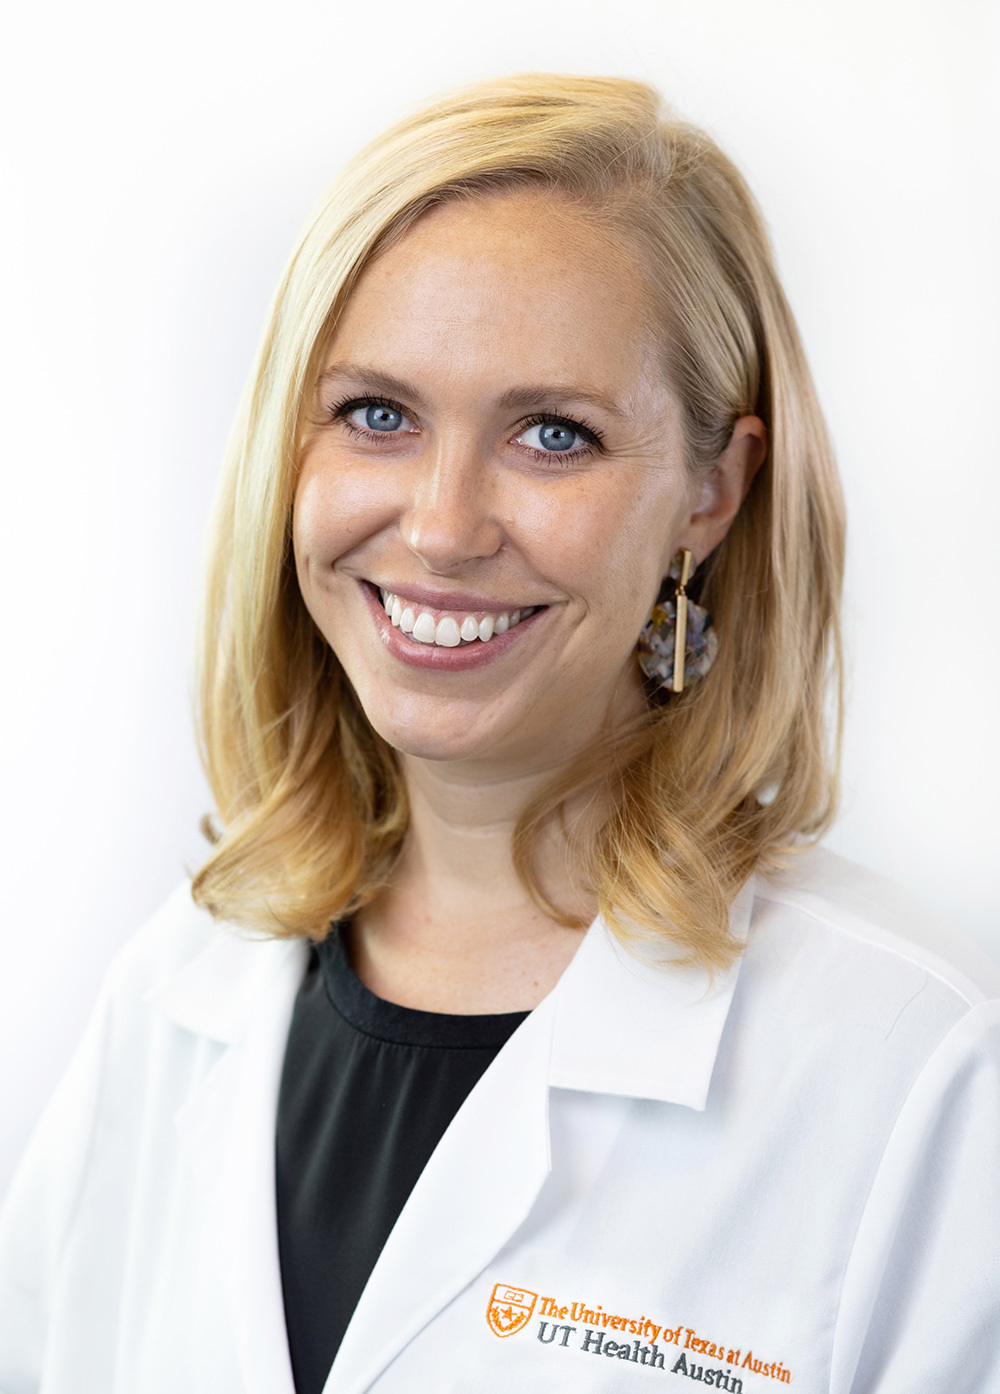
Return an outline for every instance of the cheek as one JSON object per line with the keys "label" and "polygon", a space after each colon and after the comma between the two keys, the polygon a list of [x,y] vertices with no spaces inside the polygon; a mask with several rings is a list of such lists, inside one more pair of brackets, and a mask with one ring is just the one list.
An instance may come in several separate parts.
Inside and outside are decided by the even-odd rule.
{"label": "cheek", "polygon": [[339,461],[306,457],[301,468],[293,503],[293,548],[299,570],[330,566],[382,528],[393,515],[393,502],[387,495],[386,485],[374,473],[352,469]]}
{"label": "cheek", "polygon": [[575,498],[567,494],[543,531],[539,526],[533,544],[569,592],[583,599],[589,611],[606,615],[618,623],[637,617],[640,627],[664,576],[682,518],[686,516],[683,483],[671,473],[655,472],[624,462],[621,477],[610,479],[599,489],[581,487]]}

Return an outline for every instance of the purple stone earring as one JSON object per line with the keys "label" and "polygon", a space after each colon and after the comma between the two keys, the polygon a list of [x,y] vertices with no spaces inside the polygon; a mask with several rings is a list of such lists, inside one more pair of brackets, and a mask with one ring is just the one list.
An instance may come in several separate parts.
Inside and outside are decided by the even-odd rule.
{"label": "purple stone earring", "polygon": [[716,657],[718,642],[710,617],[704,608],[688,598],[686,589],[691,573],[692,553],[685,549],[673,559],[658,600],[639,637],[638,656],[642,672],[660,688],[672,692],[682,692],[685,684],[706,675]]}

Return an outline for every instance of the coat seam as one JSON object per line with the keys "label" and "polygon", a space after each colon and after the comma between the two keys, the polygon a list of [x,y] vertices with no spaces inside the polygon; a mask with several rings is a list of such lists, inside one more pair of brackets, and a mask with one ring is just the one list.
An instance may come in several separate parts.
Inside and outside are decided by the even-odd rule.
{"label": "coat seam", "polygon": [[[829,929],[894,957],[940,982],[971,1010],[982,1003],[973,999],[958,985],[934,967],[908,954],[898,944],[889,944],[867,937],[852,927],[841,923],[794,899],[761,892],[757,898],[763,902],[794,910]],[[894,930],[885,931],[906,943],[905,939]],[[940,958],[933,950],[928,950],[929,957]],[[984,996],[983,1001],[992,999]]]}

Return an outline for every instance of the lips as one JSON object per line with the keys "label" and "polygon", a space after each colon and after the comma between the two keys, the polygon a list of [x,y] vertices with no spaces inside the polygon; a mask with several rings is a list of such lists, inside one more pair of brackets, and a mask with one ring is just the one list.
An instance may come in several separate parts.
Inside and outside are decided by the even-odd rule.
{"label": "lips", "polygon": [[[373,582],[358,577],[358,582],[382,648],[395,660],[410,668],[440,673],[469,673],[492,666],[515,648],[521,649],[538,624],[543,624],[551,609],[550,605],[485,608],[490,602],[485,598],[455,591],[448,593],[414,587],[410,595],[377,587]],[[392,614],[386,610],[387,595],[399,600],[401,620],[406,609],[413,611],[414,628],[421,614],[429,617],[421,627],[426,634],[433,623],[435,641],[442,621],[451,619],[456,627],[445,626],[441,637],[453,639],[457,630],[459,643],[442,644],[417,637],[392,623]],[[463,639],[460,629],[467,619],[476,621],[476,639]],[[493,618],[493,630],[488,640],[479,638],[479,625],[488,618]],[[507,616],[507,628],[496,625],[502,616]],[[511,627],[511,617],[519,611],[518,622]],[[445,600],[451,608],[439,608]]]}
{"label": "lips", "polygon": [[470,608],[442,609],[423,604],[418,600],[380,587],[378,592],[385,612],[392,625],[417,643],[445,648],[454,648],[464,645],[491,642],[495,635],[502,635],[544,607],[528,606],[510,609],[482,610]]}

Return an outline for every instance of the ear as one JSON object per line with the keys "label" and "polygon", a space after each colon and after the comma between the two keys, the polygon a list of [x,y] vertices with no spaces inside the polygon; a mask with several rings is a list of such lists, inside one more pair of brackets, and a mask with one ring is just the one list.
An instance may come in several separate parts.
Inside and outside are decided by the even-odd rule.
{"label": "ear", "polygon": [[767,428],[758,416],[743,416],[736,421],[728,445],[711,468],[697,484],[692,510],[675,541],[675,548],[686,548],[692,552],[695,564],[699,564],[723,540],[736,516],[767,453]]}

